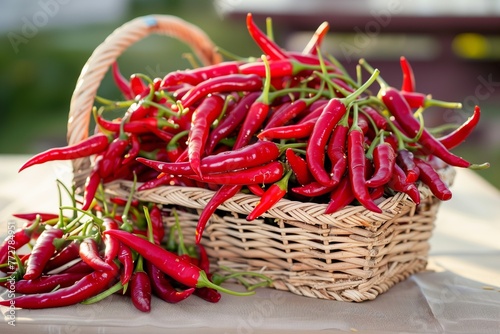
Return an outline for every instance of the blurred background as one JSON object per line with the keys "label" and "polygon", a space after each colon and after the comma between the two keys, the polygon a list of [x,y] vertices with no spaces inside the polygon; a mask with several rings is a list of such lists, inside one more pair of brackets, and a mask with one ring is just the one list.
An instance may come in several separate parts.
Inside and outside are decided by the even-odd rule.
{"label": "blurred background", "polygon": [[[500,189],[500,176],[498,172],[500,157],[500,2],[491,0],[462,1],[398,0],[255,0],[251,1],[233,0],[200,1],[190,0],[37,0],[1,0],[0,8],[0,154],[34,154],[51,147],[65,145],[67,117],[70,99],[81,70],[94,49],[117,27],[135,17],[154,13],[176,15],[200,27],[222,48],[242,56],[259,56],[260,52],[247,34],[244,19],[247,12],[252,12],[258,24],[265,30],[265,17],[272,17],[275,38],[284,48],[300,51],[323,20],[330,23],[330,32],[324,43],[324,51],[336,56],[353,75],[358,58],[365,58],[371,65],[380,69],[383,78],[397,88],[401,83],[399,57],[405,55],[413,66],[419,91],[432,94],[435,99],[463,102],[463,110],[429,109],[425,114],[427,124],[460,123],[466,120],[476,104],[481,106],[482,120],[472,136],[454,152],[475,163],[490,161],[492,168],[477,173]],[[161,77],[171,71],[190,66],[184,55],[190,50],[177,41],[161,36],[151,36],[131,47],[118,61],[123,74],[143,73],[153,77]],[[112,99],[121,99],[108,74],[102,83],[98,95]]]}

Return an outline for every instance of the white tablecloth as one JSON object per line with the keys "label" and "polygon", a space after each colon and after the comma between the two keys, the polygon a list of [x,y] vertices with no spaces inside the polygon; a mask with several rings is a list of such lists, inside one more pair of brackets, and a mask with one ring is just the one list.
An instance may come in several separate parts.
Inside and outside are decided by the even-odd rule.
{"label": "white tablecloth", "polygon": [[[149,331],[167,333],[188,333],[202,331],[206,333],[309,333],[315,330],[329,333],[352,332],[379,333],[500,333],[500,192],[471,171],[457,170],[452,199],[441,204],[432,239],[428,270],[412,276],[370,302],[350,303],[312,299],[270,289],[261,289],[252,297],[238,297],[224,295],[219,303],[211,304],[192,297],[174,306],[154,299],[151,314],[143,314],[135,310],[129,301],[116,295],[94,305],[76,305],[72,307],[42,310],[15,310],[16,327],[8,325],[9,308],[0,308],[5,318],[0,323],[0,333],[40,332],[44,333],[136,333]],[[0,156],[0,235],[5,235],[12,213],[40,210],[54,211],[58,205],[56,178],[67,183],[71,178],[71,170],[68,163],[56,162],[33,167],[17,174],[18,167],[26,160],[27,156]],[[228,285],[236,290],[241,287]]]}

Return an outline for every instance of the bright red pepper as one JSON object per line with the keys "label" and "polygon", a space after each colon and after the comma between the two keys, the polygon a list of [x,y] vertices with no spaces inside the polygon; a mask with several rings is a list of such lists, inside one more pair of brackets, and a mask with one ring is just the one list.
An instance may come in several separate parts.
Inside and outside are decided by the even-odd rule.
{"label": "bright red pepper", "polygon": [[328,186],[323,185],[316,181],[314,181],[310,183],[299,187],[295,187],[290,190],[295,193],[303,196],[310,197],[315,197],[324,195],[330,192],[336,188],[336,185]]}
{"label": "bright red pepper", "polygon": [[314,181],[314,179],[308,168],[307,163],[304,159],[294,152],[292,148],[288,148],[285,152],[286,159],[297,180],[300,185],[305,185],[310,183]]}
{"label": "bright red pepper", "polygon": [[130,100],[134,98],[134,94],[132,92],[130,88],[130,84],[121,73],[118,66],[118,64],[115,60],[112,65],[112,75],[115,83],[125,98],[125,99]]}
{"label": "bright red pepper", "polygon": [[288,58],[285,52],[275,43],[258,28],[254,21],[251,13],[247,13],[246,22],[247,29],[251,37],[264,53],[267,56],[269,56],[270,60],[277,60],[284,59]]}
{"label": "bright red pepper", "polygon": [[402,168],[401,169],[397,163],[394,167],[393,172],[391,179],[388,184],[388,187],[396,191],[404,193],[408,195],[417,205],[420,204],[420,194],[416,184],[407,182],[407,177],[405,173]]}
{"label": "bright red pepper", "polygon": [[243,92],[248,91],[256,91],[262,88],[262,78],[256,75],[231,74],[229,75],[209,79],[195,86],[186,93],[180,100],[181,104],[185,109],[190,107],[203,98],[210,94],[237,91]]}
{"label": "bright red pepper", "polygon": [[133,272],[134,268],[133,255],[129,247],[120,242],[119,249],[117,257],[122,266],[121,265],[120,282],[124,285],[129,282]]}
{"label": "bright red pepper", "polygon": [[[15,292],[19,294],[36,294],[49,292],[57,288],[64,288],[72,285],[86,275],[85,273],[61,273],[63,274],[43,275],[35,279],[29,280],[20,280],[15,282]],[[7,283],[8,285],[4,283],[1,285],[5,287],[12,283]]]}
{"label": "bright red pepper", "polygon": [[414,161],[414,157],[413,153],[404,148],[398,150],[397,154],[396,159],[397,164],[402,168],[406,175],[406,182],[412,183],[418,180],[419,174],[420,172]]}
{"label": "bright red pepper", "polygon": [[36,241],[30,254],[30,256],[26,265],[26,271],[23,278],[27,280],[38,278],[42,273],[46,264],[50,259],[53,255],[56,249],[56,245],[54,243],[55,240],[60,238],[64,235],[64,231],[62,229],[46,226],[44,231],[41,234]]}
{"label": "bright red pepper", "polygon": [[59,214],[48,213],[40,212],[32,212],[30,213],[19,213],[13,214],[14,217],[30,221],[33,221],[37,219],[37,216],[39,216],[40,222],[57,219],[59,218]]}
{"label": "bright red pepper", "polygon": [[257,136],[261,140],[290,139],[297,139],[309,137],[313,131],[314,127],[318,120],[318,118],[310,118],[309,120],[304,122],[293,124],[274,127],[267,128],[261,131]]}
{"label": "bright red pepper", "polygon": [[71,242],[55,254],[47,263],[44,268],[44,272],[49,272],[54,269],[61,267],[69,262],[79,258],[80,241],[75,240]]}
{"label": "bright red pepper", "polygon": [[345,120],[341,120],[335,127],[331,136],[328,142],[327,151],[327,155],[330,161],[331,167],[330,169],[331,173],[331,178],[335,184],[336,183],[339,182],[343,176],[347,168],[346,144],[347,138],[347,134],[349,130]]}
{"label": "bright red pepper", "polygon": [[448,200],[452,198],[452,194],[447,185],[441,178],[439,174],[436,172],[432,166],[423,160],[415,157],[415,162],[417,166],[420,170],[419,178],[423,183],[427,185],[433,194],[439,199],[443,201]]}
{"label": "bright red pepper", "polygon": [[110,141],[109,137],[103,134],[96,134],[76,144],[63,147],[53,148],[49,149],[34,156],[24,163],[19,170],[19,172],[31,166],[51,161],[62,160],[71,160],[90,156],[102,152],[107,149]]}
{"label": "bright red pepper", "polygon": [[291,170],[284,174],[282,179],[272,184],[265,192],[260,199],[258,203],[251,212],[247,215],[246,220],[251,221],[262,215],[270,209],[280,200],[287,194],[288,186],[288,182],[292,172]]}
{"label": "bright red pepper", "polygon": [[452,132],[442,137],[438,138],[438,141],[445,147],[450,150],[456,147],[462,143],[470,134],[474,129],[478,123],[480,118],[481,111],[479,106],[475,106],[474,111],[472,116],[468,118],[466,122],[465,122],[458,128]]}
{"label": "bright red pepper", "polygon": [[195,288],[189,288],[182,290],[177,290],[171,283],[164,273],[162,272],[155,266],[148,261],[146,265],[149,276],[151,281],[152,290],[156,296],[165,301],[169,303],[177,303],[185,299],[194,293]]}
{"label": "bright red pepper", "polygon": [[95,239],[88,237],[83,240],[80,245],[79,254],[81,259],[96,271],[108,271],[112,270],[112,266],[107,262],[106,262],[100,257],[99,252],[98,245]]}
{"label": "bright red pepper", "polygon": [[16,308],[29,309],[37,309],[61,307],[77,304],[101,292],[109,287],[115,279],[116,271],[117,270],[109,272],[93,272],[76,281],[74,285],[49,292],[30,295],[19,296],[12,299],[8,299],[0,301],[0,306],[6,306],[15,305]]}
{"label": "bright red pepper", "polygon": [[168,73],[163,79],[160,86],[165,87],[176,86],[180,84],[188,84],[195,86],[200,83],[209,79],[226,75],[239,73],[239,63],[235,61],[227,61],[216,64],[204,66],[199,68],[185,70],[181,70]]}
{"label": "bright red pepper", "polygon": [[14,251],[29,243],[32,237],[34,232],[38,228],[38,223],[34,223],[34,224],[18,229],[12,234],[8,234],[2,243],[0,247],[0,264],[6,263],[10,254]]}
{"label": "bright red pepper", "polygon": [[329,30],[329,23],[325,21],[321,24],[318,27],[311,38],[308,43],[304,48],[302,52],[302,54],[309,55],[316,55],[324,39]]}
{"label": "bright red pepper", "polygon": [[396,160],[396,154],[390,144],[384,142],[377,145],[373,151],[373,162],[375,169],[374,174],[366,182],[366,186],[371,188],[375,188],[386,184],[391,178]]}
{"label": "bright red pepper", "polygon": [[201,166],[201,158],[205,151],[205,146],[212,123],[219,117],[224,105],[224,99],[219,95],[213,95],[206,97],[196,109],[192,117],[192,125],[189,131],[188,146],[188,157],[189,163],[195,173],[200,176],[202,175]]}
{"label": "bright red pepper", "polygon": [[144,271],[136,271],[132,276],[130,280],[130,286],[129,286],[131,298],[133,304],[139,311],[144,312],[151,312],[151,305],[152,289],[150,280],[148,274]]}
{"label": "bright red pepper", "polygon": [[343,208],[351,203],[355,198],[351,185],[349,177],[345,177],[340,180],[338,185],[331,191],[330,195],[330,199],[326,209],[325,210],[325,214],[331,214]]}
{"label": "bright red pepper", "polygon": [[415,92],[416,87],[415,82],[414,74],[411,66],[407,59],[403,56],[401,56],[400,59],[400,63],[403,75],[403,79],[401,91],[411,92]]}

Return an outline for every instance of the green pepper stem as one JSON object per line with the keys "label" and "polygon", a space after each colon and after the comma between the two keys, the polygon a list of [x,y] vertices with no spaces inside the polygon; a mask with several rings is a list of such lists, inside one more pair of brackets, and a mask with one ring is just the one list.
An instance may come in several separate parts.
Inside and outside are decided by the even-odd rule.
{"label": "green pepper stem", "polygon": [[240,292],[228,289],[221,286],[217,285],[209,280],[205,271],[201,270],[199,273],[198,281],[196,285],[197,289],[198,288],[206,287],[214,289],[220,292],[226,293],[231,295],[240,296],[249,296],[255,294],[255,291]]}
{"label": "green pepper stem", "polygon": [[96,295],[81,302],[81,304],[87,305],[95,303],[100,301],[110,296],[119,291],[124,287],[119,280],[117,283],[108,289]]}

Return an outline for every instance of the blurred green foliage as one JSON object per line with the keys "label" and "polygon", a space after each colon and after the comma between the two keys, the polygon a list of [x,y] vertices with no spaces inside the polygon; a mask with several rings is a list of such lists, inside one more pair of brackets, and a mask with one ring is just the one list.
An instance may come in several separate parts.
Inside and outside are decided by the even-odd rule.
{"label": "blurred green foliage", "polygon": [[[183,0],[150,0],[146,1],[131,1],[127,16],[119,22],[111,21],[105,24],[59,29],[42,29],[25,44],[19,44],[19,53],[15,51],[6,35],[0,39],[0,141],[0,154],[33,154],[49,148],[66,144],[66,125],[71,96],[81,70],[94,49],[115,29],[125,22],[138,16],[153,14],[166,14],[178,16],[198,26],[206,32],[216,44],[227,50],[242,56],[259,56],[259,51],[248,35],[244,22],[237,22],[219,16],[211,1]],[[191,51],[178,41],[164,36],[151,36],[129,48],[118,60],[123,74],[143,73],[152,77],[160,77],[173,70],[188,67],[190,62],[182,55]],[[500,162],[500,150],[498,145],[478,145],[477,139],[462,146],[455,152],[474,162],[490,161],[494,167],[478,173],[500,189],[500,175],[494,171]],[[109,99],[121,99],[108,73],[101,85],[98,94]],[[490,105],[489,118],[498,118],[497,112]],[[279,29],[275,29],[275,33],[279,33]]]}

